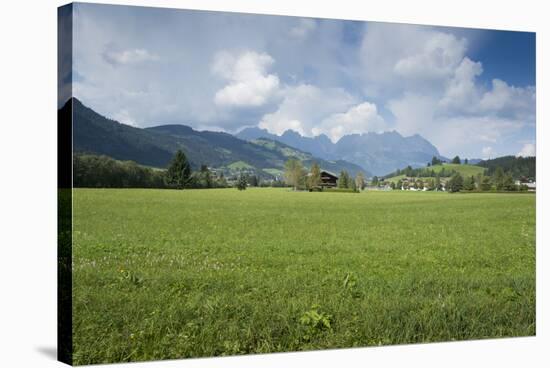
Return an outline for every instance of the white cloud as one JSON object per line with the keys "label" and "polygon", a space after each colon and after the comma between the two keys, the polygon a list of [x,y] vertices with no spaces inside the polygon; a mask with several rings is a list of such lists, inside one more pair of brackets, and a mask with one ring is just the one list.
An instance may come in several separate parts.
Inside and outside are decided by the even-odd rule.
{"label": "white cloud", "polygon": [[294,130],[303,135],[311,136],[315,134],[313,129],[319,127],[319,122],[331,115],[339,112],[346,111],[356,103],[356,99],[344,90],[335,88],[324,89],[311,85],[303,84],[298,86],[286,87],[281,93],[284,97],[278,108],[275,112],[264,115],[258,126],[279,135],[290,129]]}
{"label": "white cloud", "polygon": [[296,86],[287,87],[280,93],[285,97],[275,112],[266,114],[259,123],[259,127],[279,135],[290,129],[306,136],[316,136],[325,133],[332,141],[336,141],[346,134],[361,133],[372,131],[383,131],[385,127],[385,122],[378,112],[376,105],[366,101],[358,104],[356,99],[344,90],[336,88],[323,89],[310,85],[303,84]]}
{"label": "white cloud", "polygon": [[306,39],[309,34],[315,30],[317,25],[314,19],[306,18],[302,18],[298,20],[298,24],[290,29],[289,34],[292,37],[298,39]]}
{"label": "white cloud", "polygon": [[441,108],[448,109],[454,109],[460,111],[469,111],[477,105],[479,101],[479,92],[474,79],[484,71],[480,62],[474,62],[468,58],[466,56],[454,71],[453,76],[448,83],[447,87],[442,98],[439,103]]}
{"label": "white cloud", "polygon": [[228,52],[220,52],[216,54],[215,59],[212,65],[212,72],[217,75],[229,80],[229,84],[216,92],[214,100],[217,106],[255,107],[264,105],[278,90],[279,86],[279,79],[276,75],[267,73],[267,70],[274,62],[273,58],[265,53],[257,53],[253,51],[246,51],[236,56]]}
{"label": "white cloud", "polygon": [[395,117],[395,129],[405,135],[420,134],[436,145],[444,155],[452,155],[467,149],[472,153],[480,150],[473,148],[485,144],[497,144],[503,139],[519,132],[526,125],[522,120],[500,117],[493,114],[468,114],[454,113],[450,110],[442,106],[441,101],[434,97],[421,94],[413,94],[409,93],[398,99],[392,100],[386,105]]}
{"label": "white cloud", "polygon": [[132,126],[137,126],[134,119],[131,117],[129,112],[127,109],[123,109],[113,115],[112,118],[113,119],[123,124],[129,125]]}
{"label": "white cloud", "polygon": [[412,25],[381,23],[368,23],[363,39],[360,52],[360,57],[363,70],[363,76],[366,82],[366,94],[374,96],[395,96],[395,93],[403,90],[411,92],[428,91],[437,92],[444,88],[445,81],[453,75],[456,68],[464,58],[467,44],[466,40],[449,33],[437,31],[432,28]]}
{"label": "white cloud", "polygon": [[535,105],[536,95],[534,87],[527,87],[523,88],[511,86],[499,79],[493,79],[492,84],[492,89],[484,93],[479,104],[480,111],[498,112],[521,119],[530,119],[534,121],[535,111]]}
{"label": "white cloud", "polygon": [[482,148],[482,158],[485,159],[489,159],[495,156],[495,154],[493,148],[489,146],[486,146]]}
{"label": "white cloud", "polygon": [[396,128],[401,134],[410,135],[417,133],[424,134],[431,131],[434,124],[434,116],[437,106],[437,100],[433,97],[421,94],[406,93],[403,97],[389,101],[387,105],[388,108],[396,118]]}
{"label": "white cloud", "polygon": [[440,32],[426,32],[422,43],[416,46],[413,55],[406,55],[395,63],[394,69],[397,75],[414,78],[416,79],[421,78],[429,79],[447,77],[452,75],[457,65],[461,61],[466,50],[466,43],[465,39],[457,39],[454,35]]}
{"label": "white cloud", "polygon": [[326,118],[317,126],[311,129],[313,135],[318,135],[322,133],[326,134],[334,142],[339,140],[343,135],[352,134],[357,134],[369,132],[381,132],[385,130],[386,126],[383,118],[379,115],[375,104],[368,102],[364,102],[352,107],[346,112],[333,114]]}
{"label": "white cloud", "polygon": [[536,147],[534,143],[528,143],[524,144],[520,152],[518,152],[516,156],[520,157],[527,157],[536,156]]}
{"label": "white cloud", "polygon": [[405,135],[420,134],[430,140],[445,154],[455,154],[459,152],[479,153],[483,144],[500,147],[515,134],[520,134],[526,126],[535,124],[535,87],[518,88],[496,79],[489,88],[478,82],[478,78],[483,72],[482,63],[466,57],[467,43],[465,39],[430,28],[405,25],[368,25],[362,46],[361,55],[368,87],[367,93],[373,93],[374,100],[387,101],[385,106],[392,113],[396,130]]}
{"label": "white cloud", "polygon": [[102,55],[104,60],[110,64],[114,66],[132,64],[136,64],[148,61],[155,61],[160,58],[156,55],[151,53],[145,49],[140,49],[118,50],[106,49]]}
{"label": "white cloud", "polygon": [[[291,128],[309,136],[323,131],[333,139],[347,132],[379,130],[382,115],[389,126],[406,135],[420,134],[430,140],[446,155],[479,156],[483,147],[489,146],[500,154],[514,154],[522,149],[524,143],[534,143],[535,103],[535,88],[508,84],[506,73],[488,85],[480,81],[482,60],[471,59],[467,46],[476,43],[477,34],[489,35],[496,31],[465,32],[456,29],[385,23],[349,23],[331,20],[163,10],[153,17],[136,9],[79,4],[74,6],[73,93],[86,104],[103,115],[141,126],[164,124],[185,124],[198,128],[235,131],[242,127],[260,124],[277,134]],[[158,24],[160,27],[143,27],[143,24]],[[486,70],[492,64],[487,59]]]}

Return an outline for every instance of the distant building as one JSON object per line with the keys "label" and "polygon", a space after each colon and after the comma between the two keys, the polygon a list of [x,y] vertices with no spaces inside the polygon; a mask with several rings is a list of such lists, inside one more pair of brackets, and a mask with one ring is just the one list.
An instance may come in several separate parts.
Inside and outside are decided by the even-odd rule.
{"label": "distant building", "polygon": [[336,187],[337,185],[338,177],[335,175],[329,172],[325,171],[321,171],[320,174],[321,182],[320,186],[322,187],[329,188]]}
{"label": "distant building", "polygon": [[518,186],[523,185],[527,187],[528,191],[536,191],[536,183],[535,181],[521,180],[516,180],[515,183]]}

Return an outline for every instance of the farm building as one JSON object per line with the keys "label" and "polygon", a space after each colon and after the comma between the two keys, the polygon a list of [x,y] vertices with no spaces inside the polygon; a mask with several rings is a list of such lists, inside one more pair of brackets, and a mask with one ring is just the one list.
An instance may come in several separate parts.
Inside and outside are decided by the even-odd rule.
{"label": "farm building", "polygon": [[321,187],[336,187],[337,183],[338,177],[326,171],[321,171],[320,175],[321,179]]}

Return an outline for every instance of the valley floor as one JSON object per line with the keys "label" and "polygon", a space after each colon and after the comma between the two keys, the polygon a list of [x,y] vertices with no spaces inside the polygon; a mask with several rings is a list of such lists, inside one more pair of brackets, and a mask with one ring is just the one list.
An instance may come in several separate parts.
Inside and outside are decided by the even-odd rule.
{"label": "valley floor", "polygon": [[252,188],[241,192],[235,189],[188,190],[76,189],[74,193],[73,295],[75,364],[82,364],[302,350],[535,335],[535,195],[508,194],[456,194],[425,192],[312,193],[266,188]]}

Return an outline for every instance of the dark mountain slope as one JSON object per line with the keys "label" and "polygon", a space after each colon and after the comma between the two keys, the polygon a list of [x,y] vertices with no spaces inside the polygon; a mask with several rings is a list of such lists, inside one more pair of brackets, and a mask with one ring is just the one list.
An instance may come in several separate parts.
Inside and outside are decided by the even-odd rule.
{"label": "dark mountain slope", "polygon": [[[264,176],[270,176],[264,169],[282,169],[286,160],[290,157],[278,149],[240,139],[230,134],[221,132],[197,131],[187,126],[181,125],[165,125],[143,129],[132,127],[107,118],[85,106],[75,98],[68,102],[73,104],[73,147],[75,152],[101,154],[120,160],[131,160],[143,165],[158,167],[166,167],[176,150],[181,149],[185,152],[194,170],[203,164],[216,168],[227,167],[236,162],[242,162],[252,167]],[[341,161],[336,162],[327,162],[327,170],[338,170],[349,168],[354,172],[362,169],[356,165]],[[294,148],[295,155],[314,161],[323,161]],[[61,109],[69,110],[71,106],[67,105]]]}

